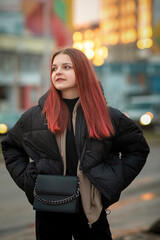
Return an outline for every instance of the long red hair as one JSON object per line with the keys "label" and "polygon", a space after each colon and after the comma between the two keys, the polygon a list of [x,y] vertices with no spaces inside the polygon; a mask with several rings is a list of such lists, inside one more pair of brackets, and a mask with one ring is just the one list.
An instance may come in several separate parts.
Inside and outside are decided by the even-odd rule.
{"label": "long red hair", "polygon": [[[71,59],[76,76],[77,86],[78,91],[81,105],[83,110],[87,125],[89,135],[91,138],[95,138],[100,140],[103,138],[108,137],[114,134],[114,129],[112,125],[108,109],[107,104],[105,99],[99,82],[98,81],[93,68],[90,62],[82,51],[72,48],[67,48],[59,51],[54,54],[51,59],[51,66],[54,59],[58,54],[67,54]],[[68,108],[62,99],[59,91],[55,89],[55,88],[52,82],[49,93],[44,105],[43,112],[46,116],[48,122],[48,126],[52,133],[63,133],[68,126],[70,119]],[[52,75],[52,69],[51,72]]]}

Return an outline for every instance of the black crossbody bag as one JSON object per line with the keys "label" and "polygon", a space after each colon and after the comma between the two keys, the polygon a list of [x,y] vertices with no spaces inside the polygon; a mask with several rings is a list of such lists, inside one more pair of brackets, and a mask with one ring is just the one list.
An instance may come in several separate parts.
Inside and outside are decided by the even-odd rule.
{"label": "black crossbody bag", "polygon": [[38,175],[34,189],[33,193],[34,197],[33,210],[43,211],[60,212],[73,213],[78,212],[79,208],[79,180],[77,176],[54,175],[53,175]]}
{"label": "black crossbody bag", "polygon": [[[33,192],[34,197],[33,208],[34,210],[43,211],[57,212],[70,213],[75,213],[79,211],[79,199],[80,195],[79,186],[79,180],[77,176],[59,175],[38,175],[36,181],[35,186]],[[80,161],[81,162],[84,155],[86,146],[86,142],[85,142],[81,156]]]}

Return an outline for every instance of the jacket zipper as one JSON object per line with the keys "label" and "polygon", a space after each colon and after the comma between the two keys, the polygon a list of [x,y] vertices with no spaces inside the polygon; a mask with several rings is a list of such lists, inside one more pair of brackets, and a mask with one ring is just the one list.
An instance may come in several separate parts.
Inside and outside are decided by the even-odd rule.
{"label": "jacket zipper", "polygon": [[88,223],[90,230],[92,227],[92,225],[89,221]]}

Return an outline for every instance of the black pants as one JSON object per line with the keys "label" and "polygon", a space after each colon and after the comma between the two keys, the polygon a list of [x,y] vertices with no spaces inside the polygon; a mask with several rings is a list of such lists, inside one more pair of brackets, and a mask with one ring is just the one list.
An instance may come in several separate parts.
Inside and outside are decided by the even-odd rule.
{"label": "black pants", "polygon": [[92,228],[89,228],[88,222],[86,217],[82,209],[81,209],[79,213],[74,214],[66,213],[68,214],[62,213],[40,212],[36,211],[36,234],[37,240],[72,240],[72,235],[74,238],[74,240],[112,240],[111,234],[105,211],[103,210],[98,220],[93,224],[92,223]]}

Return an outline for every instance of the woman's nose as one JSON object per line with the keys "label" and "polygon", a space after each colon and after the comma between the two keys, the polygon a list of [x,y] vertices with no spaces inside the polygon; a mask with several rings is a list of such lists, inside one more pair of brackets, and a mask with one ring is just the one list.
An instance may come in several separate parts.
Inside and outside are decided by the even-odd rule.
{"label": "woman's nose", "polygon": [[62,69],[59,67],[58,66],[56,73],[57,74],[61,74],[62,73]]}

